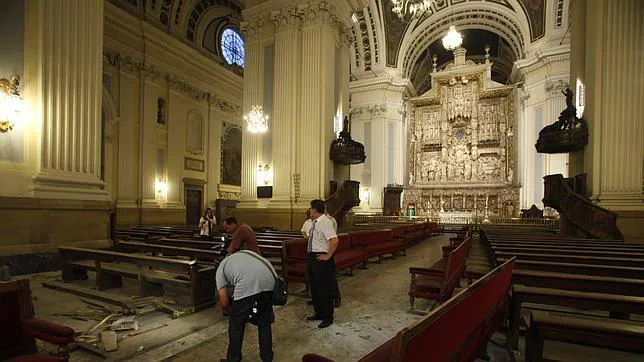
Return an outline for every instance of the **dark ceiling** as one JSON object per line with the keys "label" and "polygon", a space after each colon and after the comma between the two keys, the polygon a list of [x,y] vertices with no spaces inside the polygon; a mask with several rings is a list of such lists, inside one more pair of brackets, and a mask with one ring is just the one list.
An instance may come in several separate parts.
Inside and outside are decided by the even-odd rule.
{"label": "dark ceiling", "polygon": [[[485,44],[490,45],[490,61],[494,63],[492,67],[492,79],[497,82],[505,84],[509,79],[513,64],[517,57],[512,51],[508,43],[496,34],[486,30],[474,29],[457,30],[463,35],[463,46],[467,51],[467,58],[479,63],[484,62],[485,50]],[[431,44],[420,56],[415,63],[411,76],[412,82],[416,90],[417,94],[422,94],[429,90],[431,85],[429,72],[430,73],[432,69],[432,57],[435,53],[438,57],[437,62],[439,70],[443,68],[448,64],[454,61],[452,52],[444,49],[441,38]]]}

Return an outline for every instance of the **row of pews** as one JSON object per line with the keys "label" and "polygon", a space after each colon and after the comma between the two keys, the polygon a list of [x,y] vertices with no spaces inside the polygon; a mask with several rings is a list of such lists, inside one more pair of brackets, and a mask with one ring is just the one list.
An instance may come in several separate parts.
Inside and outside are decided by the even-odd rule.
{"label": "row of pews", "polygon": [[[381,229],[365,229],[347,233],[338,234],[338,245],[334,257],[336,272],[340,273],[347,272],[351,276],[356,267],[367,268],[367,261],[375,259],[381,264],[384,255],[389,255],[393,258],[399,254],[405,255],[407,248],[411,245],[443,232],[435,223],[419,223],[417,224],[408,224]],[[294,282],[306,284],[308,289],[307,266],[308,260],[307,251],[308,241],[305,237],[291,240],[284,241],[282,249],[283,271],[282,275],[287,285]]]}
{"label": "row of pews", "polygon": [[515,269],[512,276],[512,296],[510,305],[508,342],[517,350],[523,310],[527,304],[533,305],[527,325],[525,353],[527,361],[542,361],[544,352],[544,340],[555,340],[639,353],[644,353],[644,325],[640,316],[640,321],[629,320],[632,314],[644,315],[644,245],[628,244],[619,240],[574,238],[557,234],[507,230],[502,232],[482,230],[480,238],[492,265],[501,265],[511,259],[515,260]]}
{"label": "row of pews", "polygon": [[[414,362],[437,361],[474,361],[485,352],[490,337],[497,330],[507,314],[509,305],[509,290],[512,276],[513,260],[509,260],[488,273],[468,287],[461,290],[410,326],[402,329],[394,337],[360,359],[359,362]],[[302,357],[302,362],[333,362],[329,359],[315,354],[307,354]]]}
{"label": "row of pews", "polygon": [[[217,266],[224,256],[221,251],[223,244],[219,236],[210,242],[198,239],[198,230],[190,227],[180,227],[150,226],[144,228],[118,229],[119,238],[115,240],[112,247],[107,249],[94,249],[60,246],[59,251],[63,283],[89,279],[88,272],[94,273],[92,289],[103,291],[123,287],[123,278],[136,280],[137,288],[139,296],[165,296],[168,289],[179,289],[177,295],[186,297],[183,302],[191,312],[207,308],[215,304],[215,275]],[[256,234],[261,254],[273,263],[279,272],[282,264],[282,243],[286,240],[301,236],[297,233],[268,230],[260,230]],[[84,295],[83,291],[73,286],[66,286],[53,282],[44,286]]]}

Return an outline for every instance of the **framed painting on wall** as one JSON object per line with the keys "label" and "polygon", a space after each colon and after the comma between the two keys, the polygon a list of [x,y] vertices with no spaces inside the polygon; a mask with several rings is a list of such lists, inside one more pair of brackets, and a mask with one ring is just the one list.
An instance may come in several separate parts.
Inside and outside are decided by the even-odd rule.
{"label": "framed painting on wall", "polygon": [[184,168],[187,170],[191,170],[195,171],[204,172],[205,170],[205,162],[202,160],[186,157],[184,159]]}

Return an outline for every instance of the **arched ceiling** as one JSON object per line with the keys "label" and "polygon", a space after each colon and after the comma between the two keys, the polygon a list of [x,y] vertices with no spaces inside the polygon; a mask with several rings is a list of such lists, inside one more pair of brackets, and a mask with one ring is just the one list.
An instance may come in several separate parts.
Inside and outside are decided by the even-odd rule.
{"label": "arched ceiling", "polygon": [[[412,78],[420,67],[428,49],[445,35],[450,25],[455,25],[459,31],[463,32],[480,30],[474,38],[485,33],[484,40],[490,42],[495,38],[497,44],[501,44],[502,54],[491,54],[491,59],[495,58],[495,76],[498,80],[506,77],[507,69],[511,69],[513,61],[524,58],[527,49],[531,44],[545,36],[546,0],[436,0],[429,11],[419,18],[406,17],[401,20],[392,10],[393,5],[391,0],[364,0],[370,5],[358,13],[358,21],[352,29],[357,41],[353,50],[352,73],[368,72],[372,69],[380,67],[398,68],[404,78]],[[472,56],[483,56],[485,53],[472,50],[467,53]],[[374,55],[379,56],[379,60],[374,59]],[[489,44],[497,51],[496,46]],[[552,0],[560,2],[568,0]],[[370,59],[364,55],[371,55]]]}
{"label": "arched ceiling", "polygon": [[[492,79],[497,82],[502,83],[507,83],[510,77],[513,65],[517,58],[509,44],[500,36],[490,31],[478,29],[468,29],[460,31],[463,37],[463,42],[462,46],[467,50],[467,58],[479,63],[485,62],[485,45],[490,45],[489,53],[492,64]],[[412,68],[410,74],[410,78],[418,94],[422,94],[429,90],[431,83],[429,74],[432,70],[433,64],[433,56],[437,55],[437,69],[440,70],[449,64],[453,62],[453,53],[445,49],[442,44],[442,40],[438,39],[429,45],[421,54]]]}
{"label": "arched ceiling", "polygon": [[223,59],[217,45],[220,31],[227,26],[238,27],[241,19],[241,12],[245,4],[245,0],[110,0],[113,4],[179,38],[193,44],[196,48],[207,51],[213,59],[237,73],[243,73],[240,67],[228,65]]}

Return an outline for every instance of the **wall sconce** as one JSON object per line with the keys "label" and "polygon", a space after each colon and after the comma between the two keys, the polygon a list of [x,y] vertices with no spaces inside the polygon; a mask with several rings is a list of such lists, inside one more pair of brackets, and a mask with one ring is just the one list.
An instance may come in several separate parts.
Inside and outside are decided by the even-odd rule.
{"label": "wall sconce", "polygon": [[158,200],[165,200],[167,199],[168,187],[168,183],[164,180],[160,179],[155,182],[156,198]]}
{"label": "wall sconce", "polygon": [[273,184],[273,175],[272,170],[269,164],[261,165],[262,164],[258,165],[257,178],[257,186],[272,186]]}
{"label": "wall sconce", "polygon": [[23,107],[23,101],[18,89],[20,83],[20,79],[18,75],[13,75],[9,81],[7,78],[0,79],[0,132],[5,133],[12,129],[17,121],[20,113]]}
{"label": "wall sconce", "polygon": [[368,187],[361,187],[360,190],[359,196],[361,201],[363,201],[367,204],[369,203],[370,193],[370,188]]}

